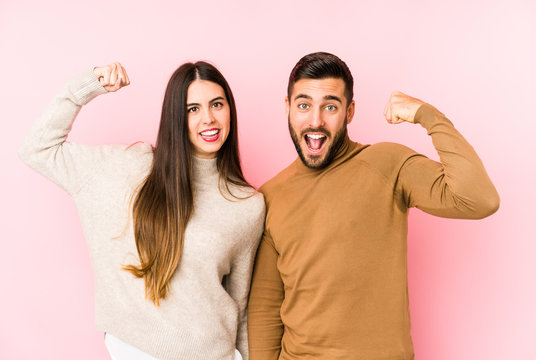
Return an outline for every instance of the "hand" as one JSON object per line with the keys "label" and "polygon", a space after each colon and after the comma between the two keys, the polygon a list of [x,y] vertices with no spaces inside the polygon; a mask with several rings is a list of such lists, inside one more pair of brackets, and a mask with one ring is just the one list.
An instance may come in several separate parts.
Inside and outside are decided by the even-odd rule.
{"label": "hand", "polygon": [[390,98],[385,107],[384,111],[384,115],[387,121],[392,124],[398,124],[406,121],[414,124],[414,118],[417,111],[422,104],[425,104],[421,100],[414,98],[400,92],[396,91],[392,93]]}
{"label": "hand", "polygon": [[114,92],[125,86],[127,86],[130,84],[130,80],[123,66],[118,62],[117,62],[101,67],[94,67],[94,74],[98,77],[99,81],[104,88],[109,92]]}

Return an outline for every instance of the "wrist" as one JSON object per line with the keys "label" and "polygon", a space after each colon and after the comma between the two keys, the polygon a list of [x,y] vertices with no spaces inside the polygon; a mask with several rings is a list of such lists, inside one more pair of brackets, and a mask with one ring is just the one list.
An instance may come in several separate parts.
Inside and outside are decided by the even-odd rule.
{"label": "wrist", "polygon": [[441,112],[431,105],[427,103],[422,103],[419,107],[416,112],[414,118],[414,123],[419,124],[425,128],[429,128],[437,119],[445,117]]}

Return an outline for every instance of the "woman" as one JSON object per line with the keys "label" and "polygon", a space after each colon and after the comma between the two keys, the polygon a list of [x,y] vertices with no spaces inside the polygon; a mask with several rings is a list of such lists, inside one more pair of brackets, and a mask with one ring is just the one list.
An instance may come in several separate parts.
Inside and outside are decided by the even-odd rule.
{"label": "woman", "polygon": [[236,345],[243,358],[247,359],[246,306],[253,259],[262,232],[264,219],[264,202],[262,196],[249,186],[243,177],[239,160],[235,104],[231,90],[220,72],[209,63],[185,63],[174,72],[167,86],[156,145],[138,144],[131,146],[86,146],[65,141],[75,117],[81,107],[98,95],[116,91],[131,83],[125,69],[118,63],[96,68],[71,81],[55,99],[29,133],[19,154],[26,163],[65,189],[75,199],[90,249],[95,278],[96,298],[96,327],[106,333],[106,345],[113,359],[233,359]]}

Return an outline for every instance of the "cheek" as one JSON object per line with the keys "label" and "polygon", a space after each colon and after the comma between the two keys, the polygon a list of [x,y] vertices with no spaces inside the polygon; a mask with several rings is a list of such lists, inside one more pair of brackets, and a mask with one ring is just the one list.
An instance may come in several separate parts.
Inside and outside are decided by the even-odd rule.
{"label": "cheek", "polygon": [[301,133],[303,129],[303,126],[299,126],[301,125],[296,122],[296,119],[291,119],[293,120],[289,120],[289,124],[290,130],[293,134],[292,136],[299,140],[300,138],[301,140]]}
{"label": "cheek", "polygon": [[230,133],[231,127],[230,113],[228,112],[227,111],[224,115],[223,113],[220,121],[222,127],[225,131],[226,136]]}
{"label": "cheek", "polygon": [[294,130],[298,133],[307,123],[307,115],[303,113],[296,112],[290,114],[289,119],[290,124]]}
{"label": "cheek", "polygon": [[344,124],[344,122],[345,114],[338,114],[331,116],[327,117],[326,122],[326,128],[332,132],[335,132],[341,128]]}

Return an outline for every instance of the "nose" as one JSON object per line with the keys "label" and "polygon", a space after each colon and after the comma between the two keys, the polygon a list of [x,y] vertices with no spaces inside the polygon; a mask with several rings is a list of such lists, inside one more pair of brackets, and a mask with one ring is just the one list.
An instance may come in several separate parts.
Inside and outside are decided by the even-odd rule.
{"label": "nose", "polygon": [[203,110],[201,122],[204,124],[210,124],[214,122],[215,120],[214,116],[210,108],[206,108]]}
{"label": "nose", "polygon": [[315,108],[314,111],[311,112],[311,119],[310,123],[311,127],[315,128],[319,128],[324,126],[324,122],[321,110],[320,108]]}

